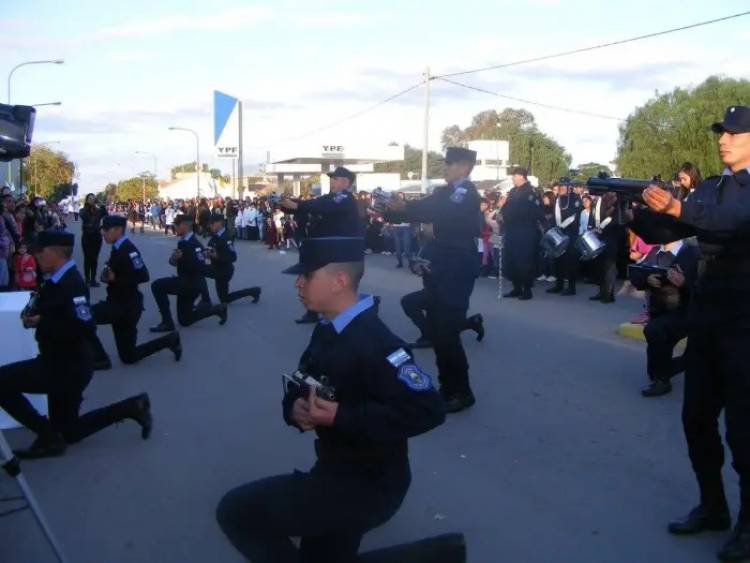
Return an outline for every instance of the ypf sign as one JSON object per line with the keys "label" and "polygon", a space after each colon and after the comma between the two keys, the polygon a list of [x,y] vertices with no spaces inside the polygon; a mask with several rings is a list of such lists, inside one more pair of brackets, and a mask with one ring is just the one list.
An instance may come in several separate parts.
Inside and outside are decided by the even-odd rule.
{"label": "ypf sign", "polygon": [[340,158],[344,157],[344,145],[322,145],[322,157],[330,159]]}
{"label": "ypf sign", "polygon": [[239,123],[238,100],[233,97],[218,91],[214,91],[214,130],[215,144],[217,157],[222,158],[239,158]]}

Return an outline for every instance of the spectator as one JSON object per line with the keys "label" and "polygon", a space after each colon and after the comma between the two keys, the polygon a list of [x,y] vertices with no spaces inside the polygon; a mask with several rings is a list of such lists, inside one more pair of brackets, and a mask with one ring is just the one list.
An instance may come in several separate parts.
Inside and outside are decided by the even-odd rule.
{"label": "spectator", "polygon": [[[412,227],[410,223],[400,223],[391,225],[391,231],[394,245],[394,249],[397,259],[397,268],[403,268],[403,259],[405,258],[408,264],[412,257],[411,243],[412,237]],[[403,200],[405,199],[404,193],[398,192],[393,196],[398,199]]]}
{"label": "spectator", "polygon": [[30,291],[37,289],[37,265],[33,255],[29,254],[26,244],[21,242],[18,247],[17,253],[14,258],[14,284],[16,289]]}

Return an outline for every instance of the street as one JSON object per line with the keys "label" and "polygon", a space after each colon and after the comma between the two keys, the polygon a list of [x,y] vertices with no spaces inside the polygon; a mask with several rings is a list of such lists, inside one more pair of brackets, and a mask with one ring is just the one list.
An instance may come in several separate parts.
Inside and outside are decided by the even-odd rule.
{"label": "street", "polygon": [[[547,284],[538,284],[533,301],[497,300],[497,280],[478,279],[470,313],[483,313],[488,336],[480,343],[464,332],[477,404],[473,409],[449,417],[443,426],[410,442],[413,484],[400,511],[391,521],[365,536],[362,551],[449,532],[465,533],[470,562],[659,562],[691,563],[713,560],[726,534],[709,534],[695,538],[676,538],[665,533],[668,520],[686,513],[699,500],[679,420],[683,378],[675,377],[673,394],[657,399],[643,399],[638,391],[645,383],[645,343],[618,337],[616,328],[641,310],[641,301],[625,295],[608,307],[588,300],[596,288],[581,284],[576,298],[544,294]],[[115,365],[111,371],[97,372],[86,394],[83,412],[143,391],[150,393],[155,420],[153,437],[144,443],[134,422],[126,422],[70,447],[64,457],[23,463],[24,472],[69,560],[76,563],[234,563],[242,560],[221,533],[213,517],[216,504],[227,489],[264,476],[309,468],[313,461],[312,436],[286,426],[281,417],[281,373],[294,369],[312,328],[292,322],[303,312],[293,286],[295,278],[279,273],[298,256],[294,250],[284,255],[256,243],[237,241],[239,259],[231,288],[262,285],[262,299],[256,306],[249,298],[231,305],[228,323],[221,328],[213,317],[181,330],[184,354],[179,364],[168,351],[128,367],[118,361],[110,327],[99,327],[99,334]],[[394,257],[370,255],[362,291],[382,296],[381,316],[395,333],[411,342],[418,333],[399,308],[400,296],[421,286],[420,280],[405,270],[396,270]],[[55,561],[29,511],[0,518],[0,561],[18,563]],[[173,273],[166,261],[177,240],[150,233],[129,236],[140,249],[153,279]],[[159,321],[150,287],[142,285],[146,306],[140,325],[140,342],[151,337],[147,328]],[[737,478],[727,462],[725,476],[734,516],[738,505]],[[5,433],[12,447],[28,444],[32,434],[24,429]],[[424,370],[436,375],[432,350],[415,352]],[[10,477],[1,474],[0,497],[18,494]],[[92,290],[93,303],[104,297],[104,287]],[[105,244],[100,257],[100,269],[110,251]],[[77,239],[76,260],[83,260]]]}

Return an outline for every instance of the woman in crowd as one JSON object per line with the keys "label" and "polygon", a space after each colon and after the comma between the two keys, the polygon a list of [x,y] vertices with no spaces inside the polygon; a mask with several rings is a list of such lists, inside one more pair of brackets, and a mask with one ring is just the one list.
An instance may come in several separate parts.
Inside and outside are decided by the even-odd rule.
{"label": "woman in crowd", "polygon": [[702,180],[701,173],[697,166],[696,166],[690,162],[685,162],[678,171],[677,175],[679,182],[679,187],[677,195],[678,199],[683,200],[687,199],[697,186]]}
{"label": "woman in crowd", "polygon": [[81,244],[84,256],[84,273],[85,281],[92,287],[99,287],[97,280],[98,256],[102,245],[101,224],[103,217],[107,215],[106,209],[96,201],[95,195],[92,192],[86,195],[83,208],[79,211],[82,224]]}
{"label": "woman in crowd", "polygon": [[[557,185],[554,185],[554,190],[548,190],[543,193],[542,202],[544,213],[540,228],[543,234],[555,226],[555,217],[554,213],[555,206]],[[539,261],[540,269],[540,275],[536,281],[541,281],[556,282],[554,259],[546,254],[541,248]]]}

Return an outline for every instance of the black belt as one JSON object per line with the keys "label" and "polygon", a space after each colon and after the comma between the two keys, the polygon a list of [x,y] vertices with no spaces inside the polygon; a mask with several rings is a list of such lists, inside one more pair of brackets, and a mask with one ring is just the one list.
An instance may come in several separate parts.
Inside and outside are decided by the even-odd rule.
{"label": "black belt", "polygon": [[406,441],[402,444],[384,445],[374,445],[361,449],[344,448],[339,446],[334,446],[317,439],[315,442],[315,451],[319,461],[325,463],[348,464],[376,464],[406,458],[408,451]]}

